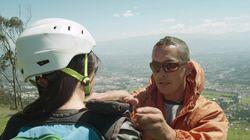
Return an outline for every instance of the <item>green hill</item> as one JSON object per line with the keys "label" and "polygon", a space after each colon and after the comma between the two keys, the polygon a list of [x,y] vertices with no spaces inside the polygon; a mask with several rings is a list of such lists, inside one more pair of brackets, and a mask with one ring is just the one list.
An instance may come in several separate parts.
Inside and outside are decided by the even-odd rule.
{"label": "green hill", "polygon": [[[250,129],[249,131],[250,122],[246,120],[233,120],[231,121],[230,122],[228,136],[228,140],[242,140],[249,139],[250,137]],[[0,133],[2,133],[10,116],[17,112],[16,110],[11,110],[5,105],[0,105]],[[232,93],[227,93],[215,91],[207,90],[205,91],[204,91],[203,95],[212,100],[214,99],[218,99],[221,97],[227,100],[230,100],[236,96]],[[243,98],[240,102],[240,105],[250,104],[250,97],[247,98]]]}

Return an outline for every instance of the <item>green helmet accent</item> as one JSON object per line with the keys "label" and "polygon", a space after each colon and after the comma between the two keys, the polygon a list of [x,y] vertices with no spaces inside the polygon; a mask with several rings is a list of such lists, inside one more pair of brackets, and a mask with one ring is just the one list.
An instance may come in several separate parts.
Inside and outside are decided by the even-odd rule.
{"label": "green helmet accent", "polygon": [[37,84],[35,80],[29,79],[29,81],[33,86],[37,87]]}
{"label": "green helmet accent", "polygon": [[85,77],[81,75],[81,74],[74,70],[70,68],[63,68],[62,71],[67,74],[73,77],[82,82],[84,78]]}
{"label": "green helmet accent", "polygon": [[79,81],[83,83],[84,83],[85,89],[84,88],[85,94],[86,96],[90,95],[90,78],[88,76],[88,56],[89,55],[85,54],[84,69],[84,76],[79,73],[76,71],[70,68],[66,68],[68,67],[62,69],[61,71],[62,71],[67,74],[75,78]]}
{"label": "green helmet accent", "polygon": [[85,66],[84,69],[84,75],[85,79],[84,77],[83,81],[85,85],[85,89],[83,90],[85,90],[85,94],[86,96],[90,95],[90,78],[88,76],[88,54],[85,54],[85,58],[84,65]]}

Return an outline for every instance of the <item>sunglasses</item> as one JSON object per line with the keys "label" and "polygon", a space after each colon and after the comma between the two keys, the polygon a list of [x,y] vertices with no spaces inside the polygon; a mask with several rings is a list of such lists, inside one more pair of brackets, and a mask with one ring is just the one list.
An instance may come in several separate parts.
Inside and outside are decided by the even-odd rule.
{"label": "sunglasses", "polygon": [[150,64],[150,67],[153,73],[158,73],[158,71],[159,73],[161,66],[166,73],[177,71],[181,66],[182,66],[188,62],[166,62],[161,63],[156,61],[152,61]]}

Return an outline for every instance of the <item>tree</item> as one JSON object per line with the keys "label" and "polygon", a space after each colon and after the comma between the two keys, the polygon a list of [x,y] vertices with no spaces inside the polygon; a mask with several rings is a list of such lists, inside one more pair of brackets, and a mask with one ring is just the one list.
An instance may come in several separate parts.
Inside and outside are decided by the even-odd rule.
{"label": "tree", "polygon": [[9,19],[0,16],[0,65],[0,73],[8,82],[11,86],[13,91],[14,109],[17,109],[19,105],[23,108],[21,91],[21,87],[19,83],[19,81],[17,77],[16,62],[16,53],[14,48],[16,41],[17,38],[22,31],[23,31],[24,27],[23,21],[17,17],[12,17]]}

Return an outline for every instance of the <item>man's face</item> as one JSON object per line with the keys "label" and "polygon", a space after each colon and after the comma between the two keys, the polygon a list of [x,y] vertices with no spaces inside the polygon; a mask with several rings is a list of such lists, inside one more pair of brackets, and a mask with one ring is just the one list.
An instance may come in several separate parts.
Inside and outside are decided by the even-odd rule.
{"label": "man's face", "polygon": [[[158,90],[162,93],[165,98],[170,100],[174,99],[184,95],[183,94],[185,87],[185,66],[180,59],[177,47],[173,45],[167,46],[165,46],[161,45],[163,46],[158,46],[154,48],[152,55],[152,62],[156,64],[156,63],[161,64],[161,66],[159,70],[153,72],[153,78],[155,79]],[[175,66],[173,67],[167,67],[169,66]]]}

